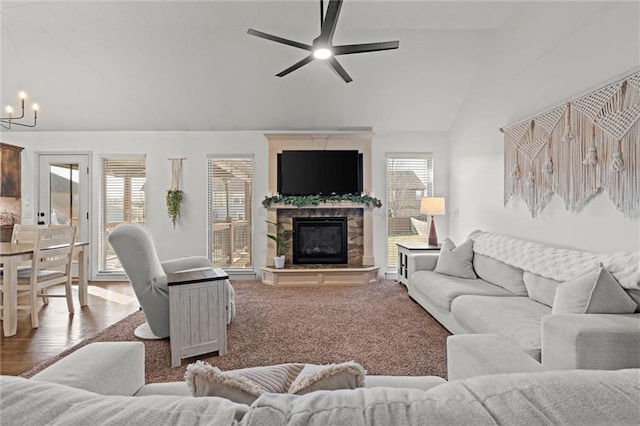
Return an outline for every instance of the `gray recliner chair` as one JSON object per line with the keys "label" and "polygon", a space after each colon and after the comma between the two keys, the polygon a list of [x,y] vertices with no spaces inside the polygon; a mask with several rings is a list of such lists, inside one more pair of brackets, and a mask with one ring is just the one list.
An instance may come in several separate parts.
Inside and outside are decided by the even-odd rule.
{"label": "gray recliner chair", "polygon": [[[205,256],[193,256],[160,262],[155,249],[152,236],[146,228],[138,224],[130,223],[122,223],[114,228],[109,235],[108,239],[130,281],[142,309],[147,319],[147,323],[141,325],[135,330],[134,335],[140,338],[149,339],[170,337],[169,309],[169,292],[167,284],[167,274],[197,268],[212,267],[210,261]],[[235,293],[230,283],[227,287],[229,304],[227,308],[227,325],[235,315]]]}

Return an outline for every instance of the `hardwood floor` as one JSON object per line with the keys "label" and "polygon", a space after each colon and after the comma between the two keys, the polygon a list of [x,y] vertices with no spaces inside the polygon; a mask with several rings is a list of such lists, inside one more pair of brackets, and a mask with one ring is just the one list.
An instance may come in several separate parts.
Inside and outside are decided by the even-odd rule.
{"label": "hardwood floor", "polygon": [[[18,311],[18,325],[16,335],[9,337],[2,336],[0,342],[0,375],[18,375],[30,369],[38,363],[56,355],[72,345],[118,321],[139,309],[139,304],[128,281],[108,282],[94,281],[89,283],[88,291],[89,295],[88,306],[80,308],[77,296],[77,286],[73,285],[75,312],[72,316],[67,311],[65,298],[50,298],[47,306],[39,298],[39,328],[32,329],[29,311]],[[49,294],[62,293],[62,288],[51,287]]]}

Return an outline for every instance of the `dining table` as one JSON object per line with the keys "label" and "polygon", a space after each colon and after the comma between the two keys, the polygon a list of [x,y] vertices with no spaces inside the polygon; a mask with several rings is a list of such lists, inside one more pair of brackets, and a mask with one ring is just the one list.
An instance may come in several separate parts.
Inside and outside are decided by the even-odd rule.
{"label": "dining table", "polygon": [[[17,292],[18,270],[18,265],[22,262],[32,260],[34,249],[33,243],[22,243],[0,242],[0,263],[3,267],[2,282],[2,303],[3,307],[2,312],[3,328],[4,336],[9,337],[15,335],[17,330],[17,304],[18,297]],[[87,306],[88,302],[88,279],[87,275],[88,265],[87,249],[89,242],[76,242],[74,246],[74,252],[78,254],[78,297],[80,306]]]}

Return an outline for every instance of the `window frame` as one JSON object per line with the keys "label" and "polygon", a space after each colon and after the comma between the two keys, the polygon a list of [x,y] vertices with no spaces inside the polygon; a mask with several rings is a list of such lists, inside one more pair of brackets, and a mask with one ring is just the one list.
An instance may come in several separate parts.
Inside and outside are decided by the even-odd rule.
{"label": "window frame", "polygon": [[[108,239],[108,223],[106,197],[107,185],[105,180],[104,169],[105,161],[113,160],[115,162],[119,160],[142,160],[144,167],[144,181],[143,186],[146,186],[147,180],[147,154],[132,153],[128,154],[101,154],[98,158],[98,173],[99,177],[98,181],[99,189],[98,193],[97,236],[97,251],[96,274],[102,276],[125,275],[124,269],[108,269],[106,264],[103,265],[103,260],[104,252],[109,244]],[[135,223],[140,223],[145,224],[147,219],[147,210],[148,204],[146,192],[142,191],[144,195],[143,200],[142,214],[144,221]]]}
{"label": "window frame", "polygon": [[[386,251],[385,256],[388,271],[397,271],[397,264],[392,264],[390,255],[392,250],[390,246],[390,208],[391,204],[389,198],[390,191],[402,192],[395,189],[389,189],[389,160],[427,160],[426,176],[427,182],[424,189],[423,196],[433,196],[434,192],[434,157],[433,152],[387,152],[385,155],[385,205],[387,209],[385,216],[385,241]],[[394,247],[394,253],[397,253],[397,248]],[[408,189],[407,191],[412,191],[415,189]],[[426,235],[424,238],[426,244]]]}
{"label": "window frame", "polygon": [[[215,267],[215,259],[213,258],[214,248],[213,236],[214,218],[212,214],[214,209],[213,202],[213,177],[212,165],[214,161],[249,161],[251,166],[251,171],[250,196],[244,198],[249,200],[250,206],[244,206],[244,211],[249,213],[248,235],[250,240],[248,244],[249,252],[249,260],[248,265],[244,267],[216,266],[221,268],[230,273],[255,273],[255,255],[253,231],[255,225],[254,220],[255,166],[255,154],[207,154],[207,210],[206,214],[207,232],[207,256]],[[238,201],[236,197],[232,197],[229,200],[229,206],[239,205]],[[245,215],[243,220],[247,220]]]}

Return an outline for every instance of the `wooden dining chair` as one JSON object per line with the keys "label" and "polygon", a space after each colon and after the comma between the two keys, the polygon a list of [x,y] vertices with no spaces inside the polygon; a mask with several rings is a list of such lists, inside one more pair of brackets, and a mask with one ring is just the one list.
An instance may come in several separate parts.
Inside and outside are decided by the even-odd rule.
{"label": "wooden dining chair", "polygon": [[[34,244],[36,240],[38,229],[42,227],[42,225],[37,225],[15,224],[13,228],[10,242],[17,243]],[[2,314],[4,306],[3,286],[0,278],[0,315]],[[18,265],[18,271],[30,268],[31,262],[27,261]],[[3,268],[0,264],[0,276],[3,276]]]}
{"label": "wooden dining chair", "polygon": [[[39,227],[37,230],[32,262],[29,268],[18,271],[18,297],[28,297],[29,303],[18,305],[18,309],[30,309],[32,327],[36,329],[39,325],[36,302],[38,297],[43,297],[44,304],[48,304],[48,297],[66,297],[69,314],[74,312],[71,284],[71,268],[73,248],[75,239],[75,226],[54,226],[50,227]],[[48,294],[45,290],[49,287],[64,284],[66,294]]]}
{"label": "wooden dining chair", "polygon": [[11,239],[11,243],[29,243],[34,244],[37,238],[37,233],[39,229],[44,227],[44,225],[36,225],[18,224],[14,224]]}

